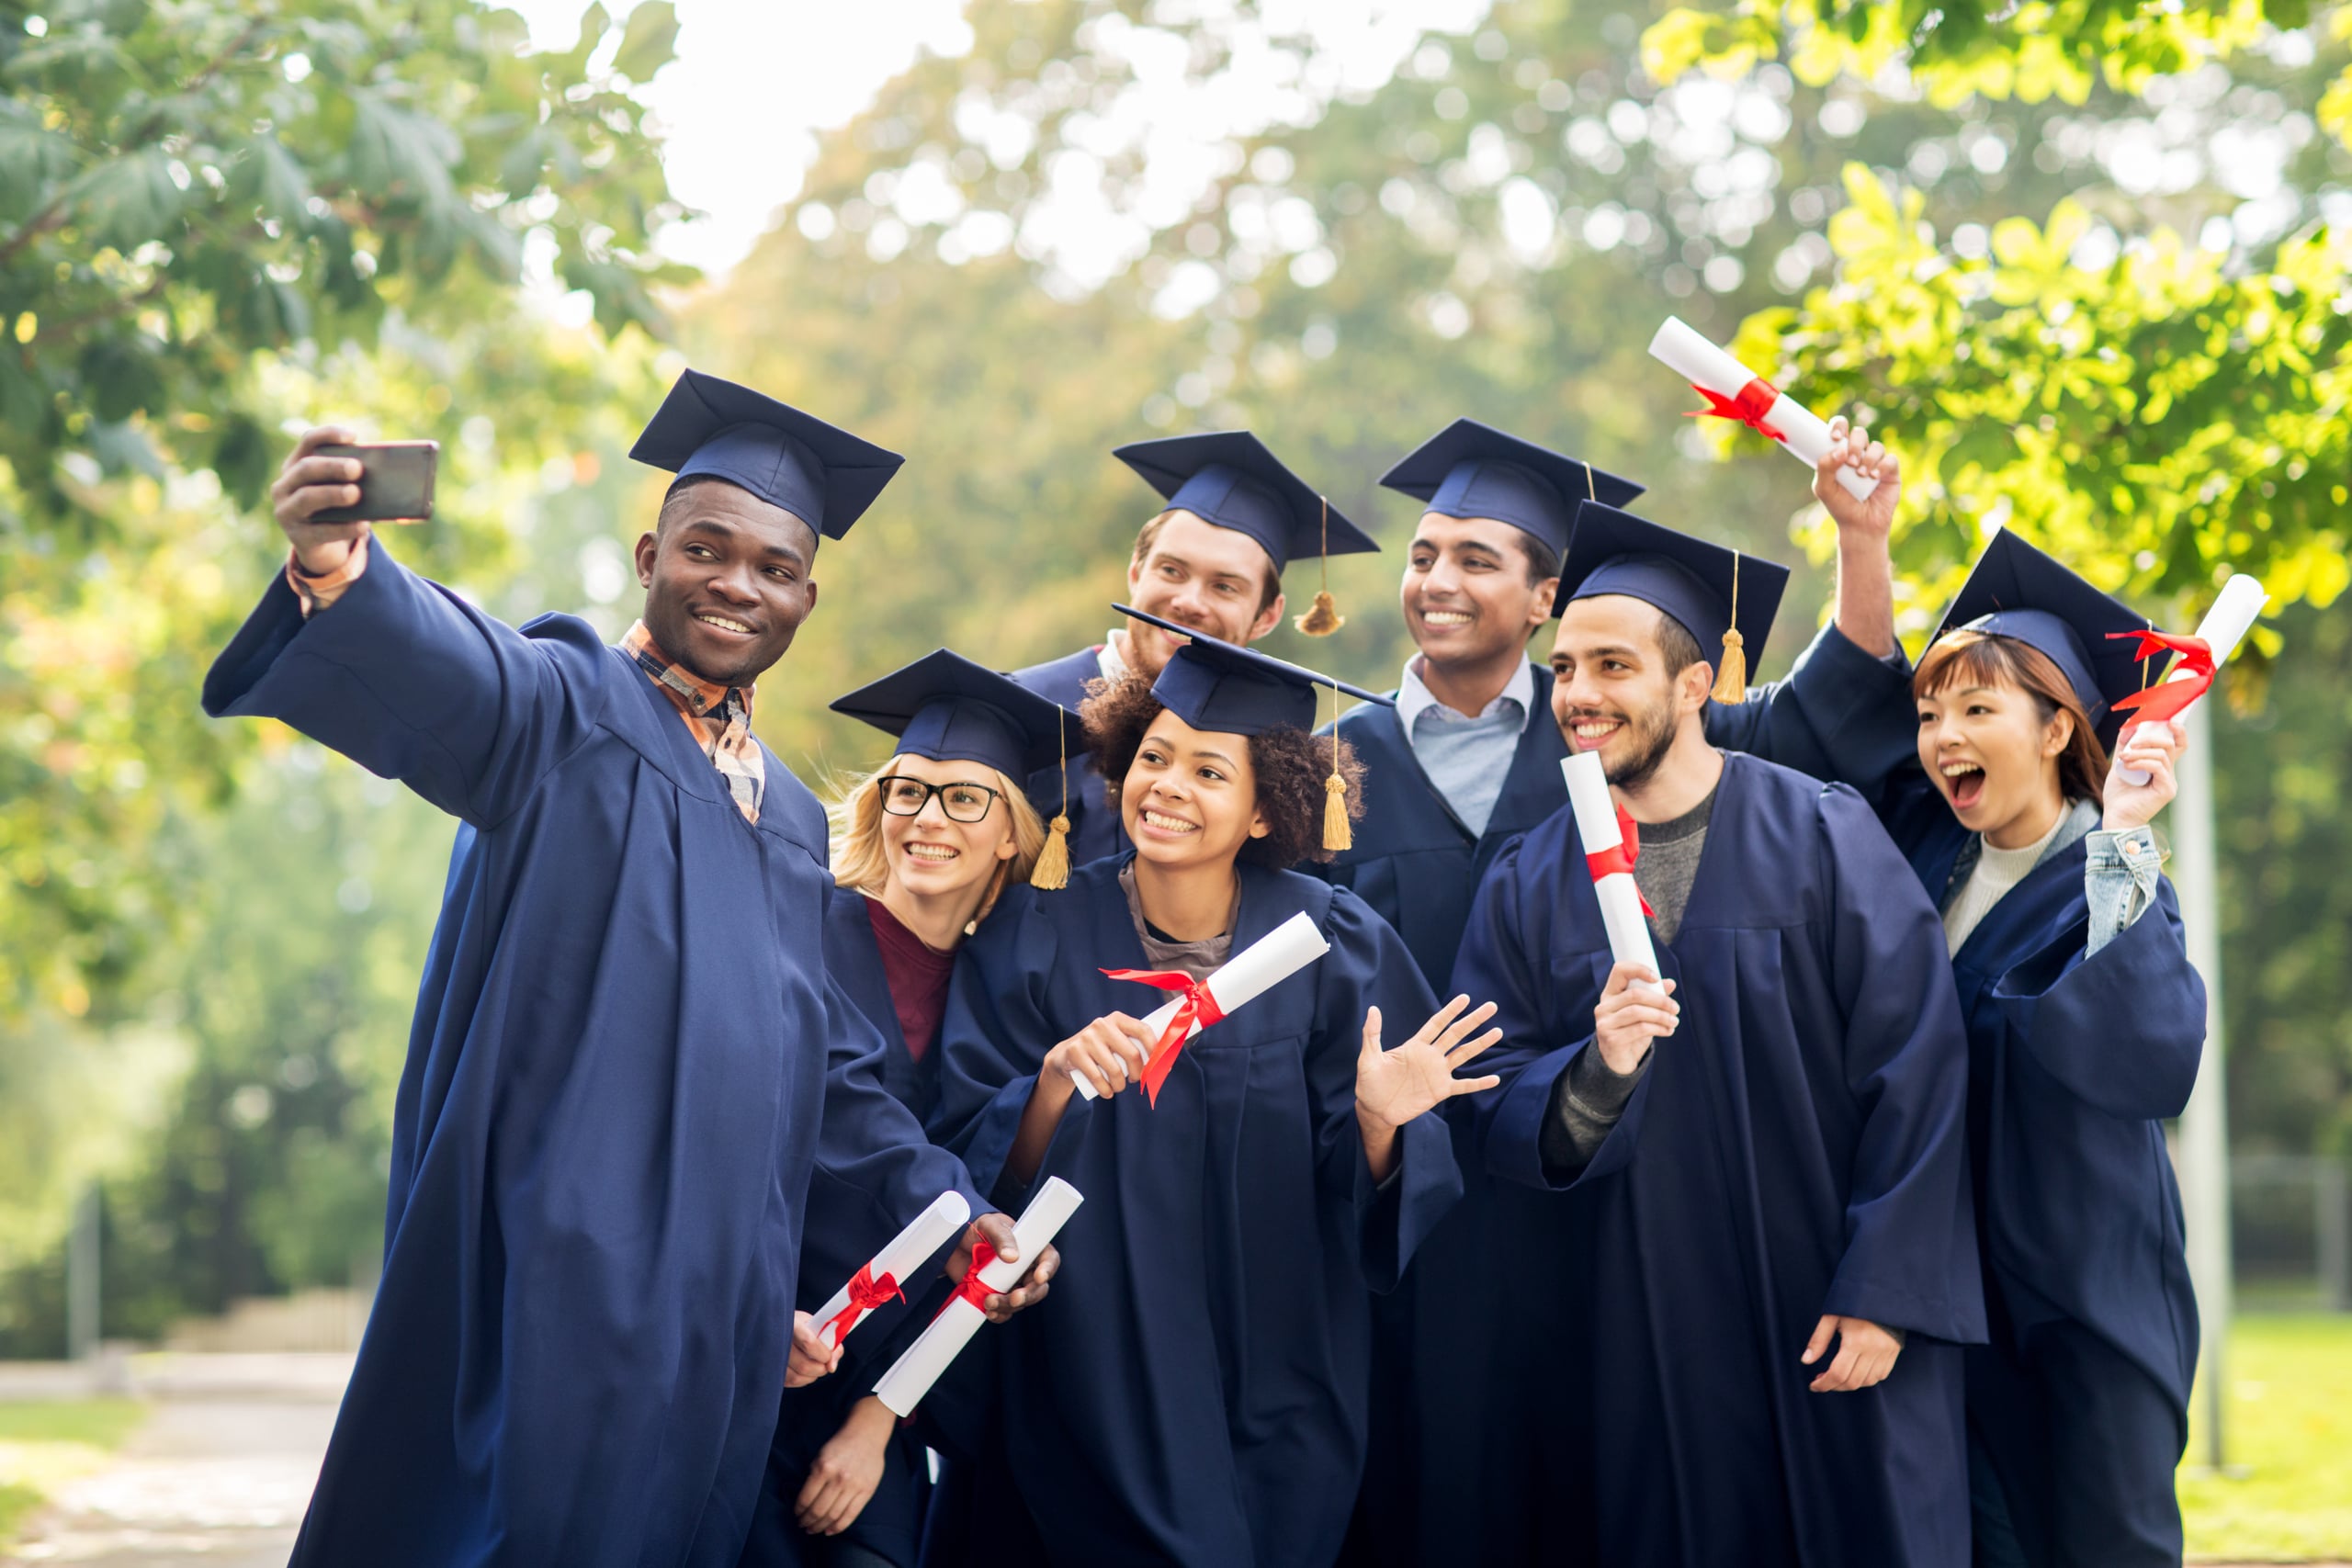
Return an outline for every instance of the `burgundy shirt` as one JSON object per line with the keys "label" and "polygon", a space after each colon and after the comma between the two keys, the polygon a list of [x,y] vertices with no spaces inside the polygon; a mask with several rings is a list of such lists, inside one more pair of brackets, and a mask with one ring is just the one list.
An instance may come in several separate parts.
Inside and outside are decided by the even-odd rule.
{"label": "burgundy shirt", "polygon": [[880,899],[866,896],[865,903],[895,1010],[910,1055],[920,1062],[937,1039],[956,955],[933,950],[896,918]]}

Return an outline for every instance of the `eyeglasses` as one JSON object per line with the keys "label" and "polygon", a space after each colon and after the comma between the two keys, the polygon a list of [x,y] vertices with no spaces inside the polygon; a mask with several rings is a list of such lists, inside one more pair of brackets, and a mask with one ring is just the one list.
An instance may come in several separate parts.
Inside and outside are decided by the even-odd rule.
{"label": "eyeglasses", "polygon": [[972,825],[985,819],[1000,791],[971,782],[954,782],[936,785],[910,778],[890,775],[876,780],[885,812],[903,817],[917,817],[933,797],[938,797],[946,817],[953,821]]}

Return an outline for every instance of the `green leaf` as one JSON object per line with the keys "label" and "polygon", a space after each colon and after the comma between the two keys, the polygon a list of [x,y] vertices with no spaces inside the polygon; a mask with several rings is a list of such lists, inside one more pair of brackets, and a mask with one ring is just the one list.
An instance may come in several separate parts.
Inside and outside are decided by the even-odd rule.
{"label": "green leaf", "polygon": [[228,191],[232,200],[247,203],[295,233],[307,231],[312,220],[307,205],[312,194],[307,173],[290,152],[274,135],[255,134],[246,143],[231,172]]}
{"label": "green leaf", "polygon": [[97,165],[76,181],[73,199],[74,219],[82,227],[92,248],[109,246],[127,254],[150,240],[164,238],[179,214],[183,197],[169,171],[169,161],[161,149],[151,148]]}
{"label": "green leaf", "polygon": [[447,200],[451,193],[450,169],[462,151],[456,136],[444,125],[398,107],[374,92],[363,91],[353,94],[356,117],[347,155],[352,181],[359,189],[377,196],[403,196],[431,204]]}
{"label": "green leaf", "polygon": [[636,83],[644,84],[673,58],[679,26],[673,0],[642,0],[628,16],[621,43],[613,62],[613,69]]}
{"label": "green leaf", "polygon": [[47,130],[31,106],[0,99],[0,207],[6,207],[12,218],[22,218],[38,206],[50,186],[69,176],[74,170],[74,150],[69,141]]}

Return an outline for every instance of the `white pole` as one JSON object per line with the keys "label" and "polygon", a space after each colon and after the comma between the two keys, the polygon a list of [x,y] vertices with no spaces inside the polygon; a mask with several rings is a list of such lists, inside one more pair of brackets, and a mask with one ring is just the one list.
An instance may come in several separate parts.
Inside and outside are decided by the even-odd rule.
{"label": "white pole", "polygon": [[2211,728],[2206,703],[2198,703],[2183,716],[2188,745],[2179,770],[2179,792],[2171,808],[2175,888],[2180,902],[2188,958],[2204,981],[2207,998],[2207,1035],[2199,1071],[2179,1128],[2188,1253],[2200,1321],[2200,1346],[2197,1382],[2203,1466],[2218,1472],[2225,1468],[2226,1353],[2233,1310],[2230,1185]]}
{"label": "white pole", "polygon": [[68,1359],[82,1363],[96,1357],[100,1330],[100,1193],[95,1180],[88,1185],[77,1201],[68,1245]]}

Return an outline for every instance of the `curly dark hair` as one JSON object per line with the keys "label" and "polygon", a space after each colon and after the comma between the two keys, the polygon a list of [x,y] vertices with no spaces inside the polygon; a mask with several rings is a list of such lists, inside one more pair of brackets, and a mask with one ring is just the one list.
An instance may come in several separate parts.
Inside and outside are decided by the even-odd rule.
{"label": "curly dark hair", "polygon": [[[1321,847],[1327,779],[1331,772],[1334,739],[1281,727],[1248,738],[1250,760],[1256,784],[1256,807],[1269,826],[1266,836],[1245,840],[1237,859],[1284,869],[1305,861],[1329,862],[1333,852]],[[1153,721],[1165,710],[1147,678],[1133,672],[1118,683],[1090,682],[1091,694],[1080,709],[1089,746],[1104,778],[1109,807],[1117,812],[1125,778]],[[1363,818],[1364,768],[1347,741],[1336,741],[1339,773],[1347,785],[1346,807],[1351,821]]]}

